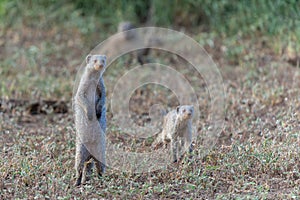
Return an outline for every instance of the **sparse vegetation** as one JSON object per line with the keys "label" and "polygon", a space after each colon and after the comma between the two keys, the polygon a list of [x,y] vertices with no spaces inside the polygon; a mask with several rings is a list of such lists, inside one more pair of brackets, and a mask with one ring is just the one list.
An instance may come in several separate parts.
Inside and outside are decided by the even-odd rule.
{"label": "sparse vegetation", "polygon": [[[82,1],[57,0],[45,1],[14,1],[0,0],[0,162],[0,199],[7,199],[100,199],[160,199],[300,199],[300,125],[300,70],[299,66],[300,30],[300,2],[296,0],[284,1],[248,1],[224,0],[213,2],[204,0],[194,1],[161,1],[155,0],[146,2],[123,0],[113,2],[104,0]],[[199,141],[195,141],[195,151],[191,162],[185,162],[168,166],[166,170],[137,174],[109,169],[104,177],[100,178],[93,176],[89,183],[79,188],[74,188],[75,174],[74,166],[75,144],[75,133],[71,102],[72,90],[77,70],[88,52],[109,35],[115,33],[118,22],[124,20],[130,20],[141,26],[147,23],[166,26],[185,31],[203,46],[218,64],[223,77],[226,94],[226,116],[224,128],[215,146],[206,156],[202,157]],[[171,91],[157,87],[155,92],[150,84],[135,91],[130,102],[132,118],[141,126],[149,119],[143,115],[152,104],[161,103],[169,108],[174,108],[178,103]],[[204,81],[199,77],[199,81],[190,80],[198,95],[201,113],[197,132],[201,133],[208,128],[207,118],[210,114],[208,109],[209,97]],[[127,55],[113,63],[114,66],[108,69],[105,75],[109,98],[119,75],[124,73],[137,63],[135,59]],[[130,150],[137,150],[149,149],[151,142],[126,138],[125,132],[109,124],[108,136],[116,142],[121,142]],[[162,52],[151,56],[155,61],[168,64],[172,61]],[[188,78],[192,72],[186,68],[174,67]],[[108,122],[112,117],[108,109]],[[125,63],[131,58],[131,65]]]}

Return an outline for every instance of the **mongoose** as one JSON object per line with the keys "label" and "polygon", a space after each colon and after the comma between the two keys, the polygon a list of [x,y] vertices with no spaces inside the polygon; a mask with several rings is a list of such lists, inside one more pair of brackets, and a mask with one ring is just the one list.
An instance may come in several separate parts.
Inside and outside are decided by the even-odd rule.
{"label": "mongoose", "polygon": [[75,119],[76,135],[76,154],[75,158],[76,180],[75,185],[77,186],[86,181],[86,173],[90,175],[93,165],[93,159],[95,163],[98,175],[102,175],[105,171],[105,153],[106,143],[105,139],[106,121],[105,92],[105,87],[102,75],[104,73],[106,66],[106,56],[102,55],[88,55],[86,58],[86,65],[78,87],[78,89],[74,98]]}
{"label": "mongoose", "polygon": [[168,144],[166,143],[171,143],[171,153],[173,162],[178,162],[178,156],[182,155],[188,148],[191,153],[192,149],[191,145],[192,139],[192,120],[194,113],[194,109],[192,105],[183,105],[176,108],[176,109],[171,111],[164,117],[163,128],[162,132],[158,135],[152,146],[155,147],[161,143]]}
{"label": "mongoose", "polygon": [[[131,30],[136,28],[131,22],[127,21],[125,22],[120,22],[118,26],[118,32],[124,32],[124,39],[129,42],[135,42],[136,39],[137,41],[138,34],[137,36],[138,31],[133,30]],[[147,57],[150,52],[150,48],[147,48],[143,49],[137,50],[136,55],[137,61],[142,65],[147,62],[148,62],[146,57]],[[151,41],[146,41],[146,42],[148,45],[151,44]]]}

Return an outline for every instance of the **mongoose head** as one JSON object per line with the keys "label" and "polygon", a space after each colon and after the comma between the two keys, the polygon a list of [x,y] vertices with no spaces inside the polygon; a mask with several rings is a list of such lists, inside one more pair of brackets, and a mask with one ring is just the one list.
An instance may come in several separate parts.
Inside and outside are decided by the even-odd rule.
{"label": "mongoose head", "polygon": [[87,67],[91,69],[92,70],[100,71],[102,76],[103,71],[104,72],[106,68],[106,56],[104,55],[88,55],[86,58]]}
{"label": "mongoose head", "polygon": [[178,106],[176,109],[176,110],[178,117],[179,117],[184,120],[192,119],[192,118],[194,114],[194,109],[193,105],[181,105],[183,106]]}
{"label": "mongoose head", "polygon": [[135,38],[136,36],[135,34],[137,33],[134,31],[128,31],[135,28],[135,26],[130,22],[121,22],[120,24],[119,22],[118,28],[118,32],[124,32],[124,36],[125,40],[130,40]]}

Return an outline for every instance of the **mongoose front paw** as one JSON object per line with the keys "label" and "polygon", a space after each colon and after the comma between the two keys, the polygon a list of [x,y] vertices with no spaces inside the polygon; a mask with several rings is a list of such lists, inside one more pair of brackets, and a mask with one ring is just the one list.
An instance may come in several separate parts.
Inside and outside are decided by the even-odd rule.
{"label": "mongoose front paw", "polygon": [[89,121],[90,119],[90,122],[93,118],[93,113],[91,109],[88,109],[87,111],[87,115]]}

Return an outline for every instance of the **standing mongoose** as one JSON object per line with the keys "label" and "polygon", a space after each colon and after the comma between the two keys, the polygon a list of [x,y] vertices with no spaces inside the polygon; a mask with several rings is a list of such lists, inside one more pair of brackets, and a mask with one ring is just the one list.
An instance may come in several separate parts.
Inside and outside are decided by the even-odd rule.
{"label": "standing mongoose", "polygon": [[152,146],[157,147],[161,143],[168,144],[170,141],[171,145],[171,153],[173,162],[177,162],[179,157],[188,149],[191,153],[192,149],[191,145],[192,139],[192,120],[194,113],[194,109],[192,105],[184,105],[176,107],[176,109],[171,111],[164,117],[163,128],[162,132],[158,135]]}
{"label": "standing mongoose", "polygon": [[78,89],[74,98],[75,123],[76,131],[76,153],[75,158],[76,180],[75,185],[77,186],[86,181],[86,174],[90,175],[93,165],[93,159],[95,163],[98,175],[102,175],[105,171],[105,153],[106,143],[105,139],[106,121],[105,92],[105,87],[103,77],[102,77],[106,67],[106,56],[102,55],[88,55],[86,58],[86,65],[78,87]]}

